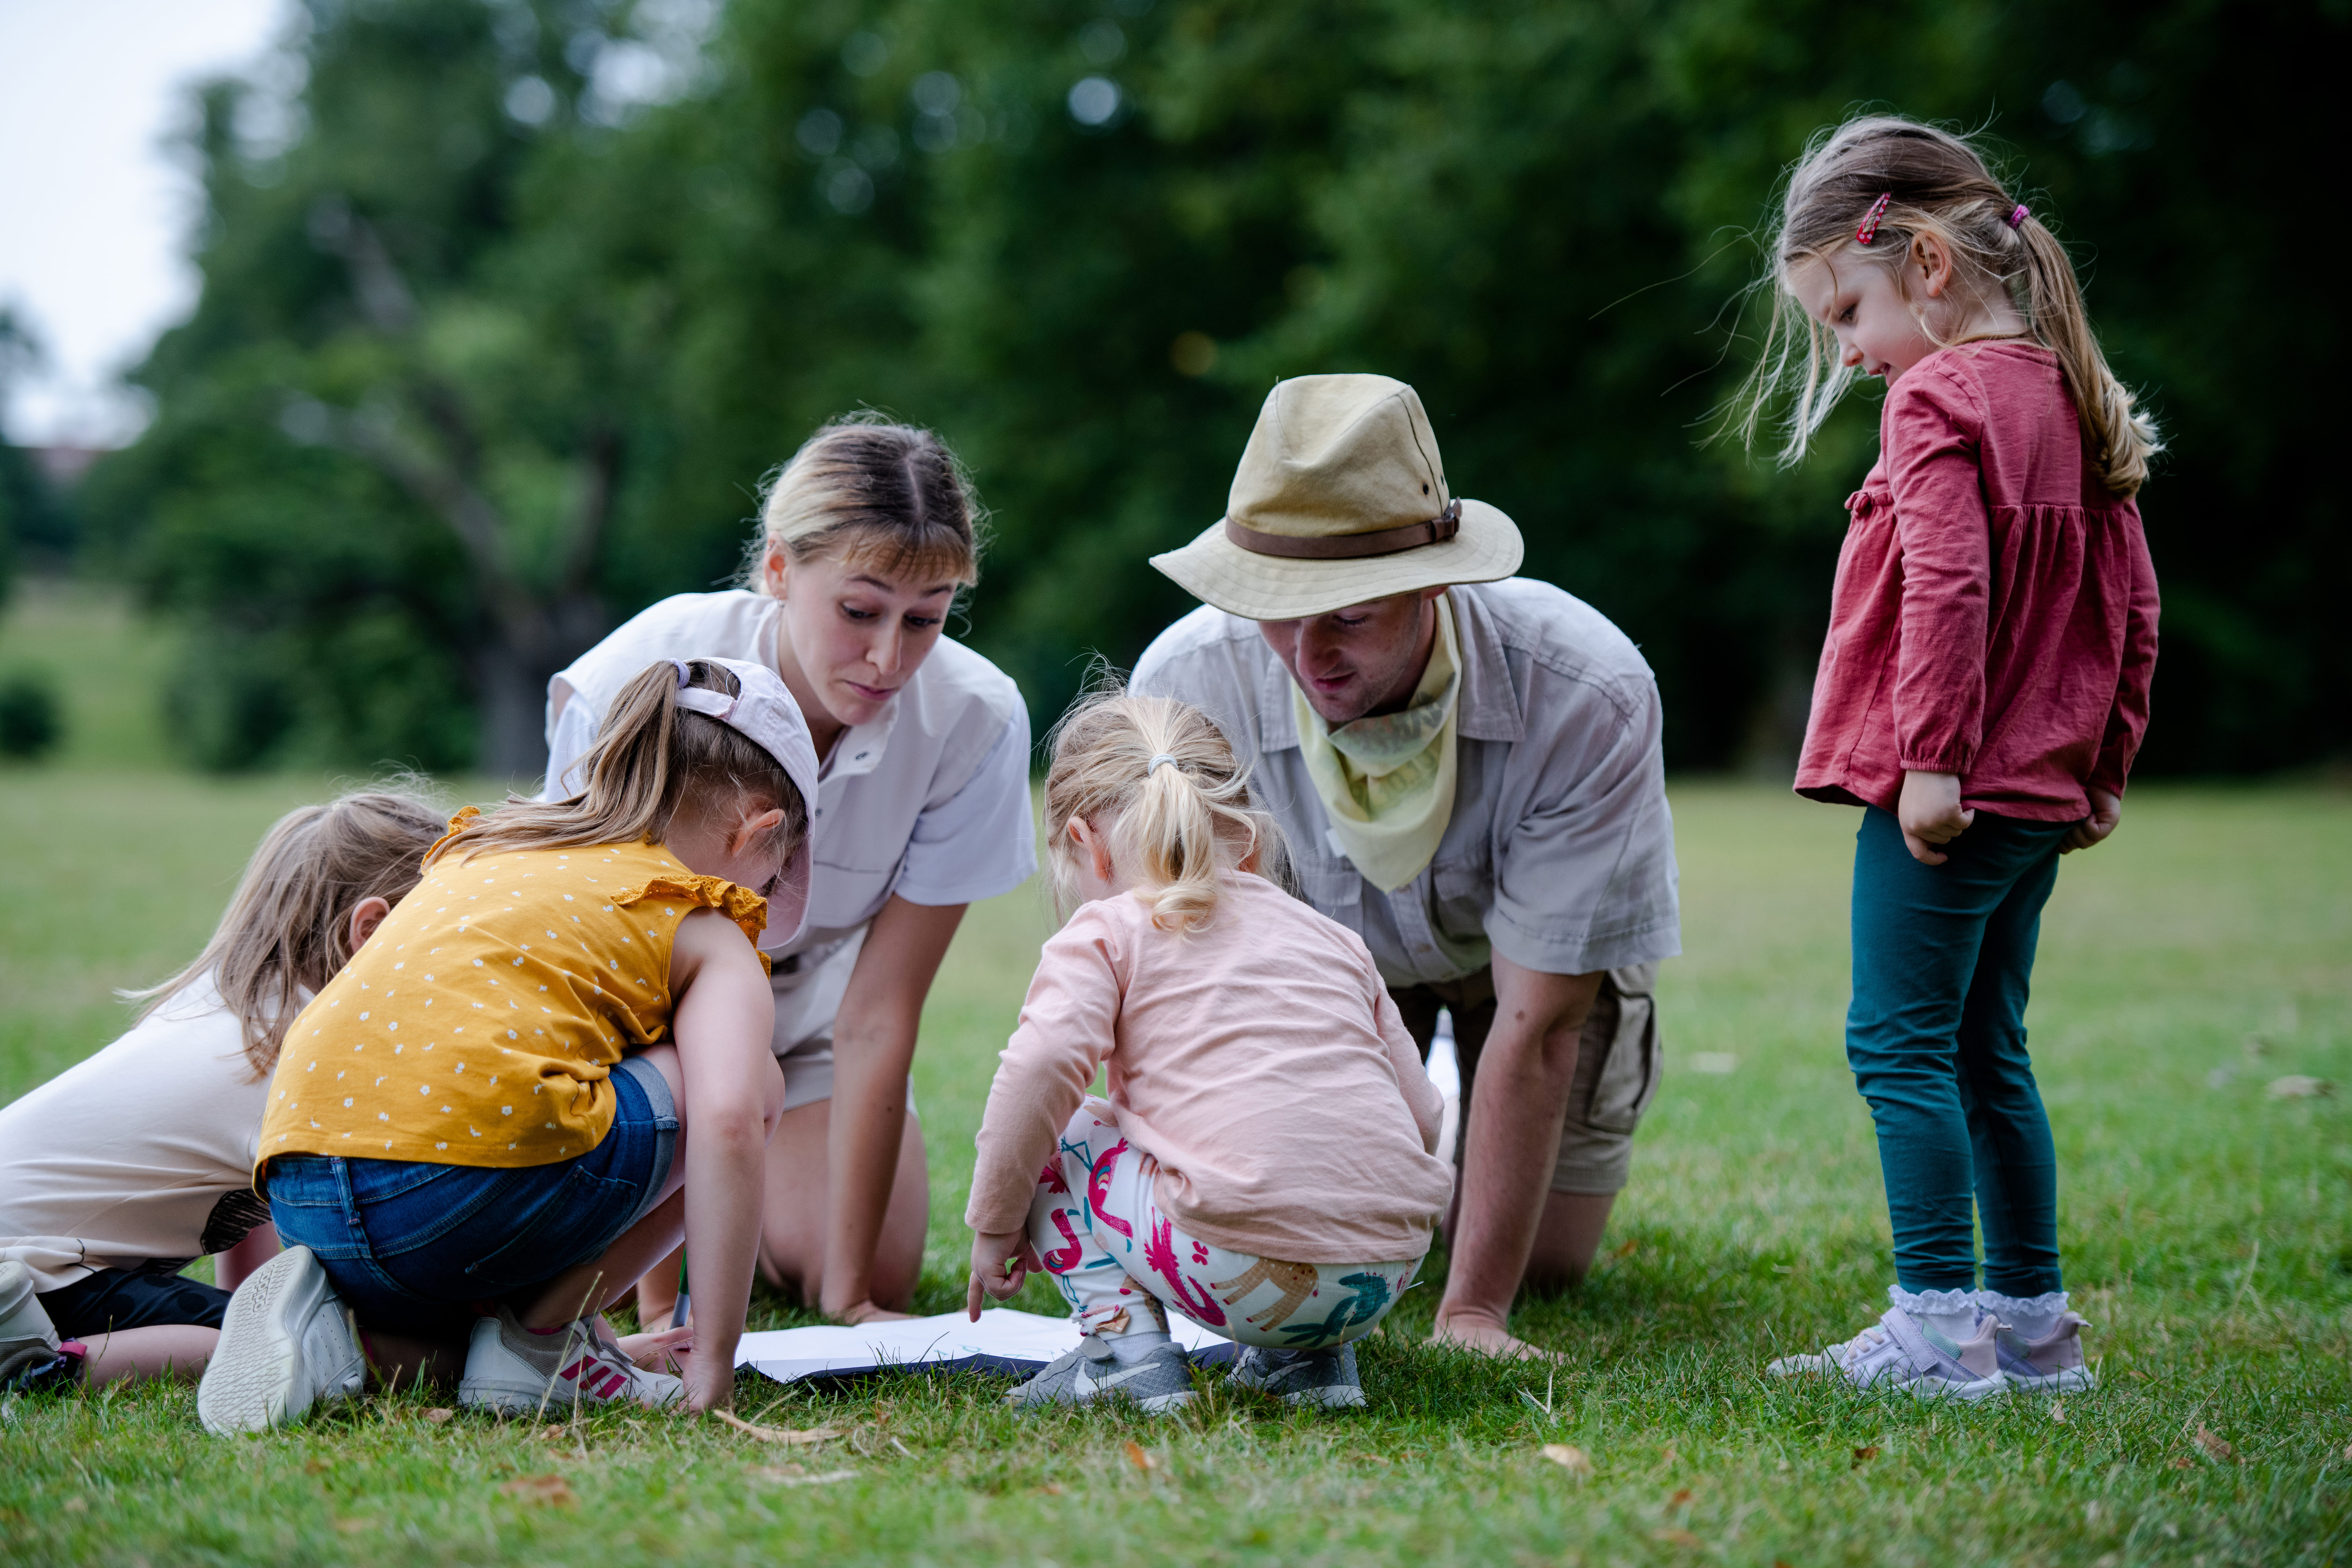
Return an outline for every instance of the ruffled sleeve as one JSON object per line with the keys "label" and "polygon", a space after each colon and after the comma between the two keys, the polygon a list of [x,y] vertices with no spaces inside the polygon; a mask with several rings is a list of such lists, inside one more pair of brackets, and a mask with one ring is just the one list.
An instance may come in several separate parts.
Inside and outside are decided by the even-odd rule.
{"label": "ruffled sleeve", "polygon": [[767,922],[767,900],[725,879],[711,877],[659,875],[613,896],[615,906],[627,907],[653,899],[677,900],[698,907],[715,909],[737,923],[755,949]]}
{"label": "ruffled sleeve", "polygon": [[481,816],[479,807],[469,805],[460,809],[449,821],[445,834],[430,847],[422,858],[422,864],[429,866],[458,837],[472,827]]}

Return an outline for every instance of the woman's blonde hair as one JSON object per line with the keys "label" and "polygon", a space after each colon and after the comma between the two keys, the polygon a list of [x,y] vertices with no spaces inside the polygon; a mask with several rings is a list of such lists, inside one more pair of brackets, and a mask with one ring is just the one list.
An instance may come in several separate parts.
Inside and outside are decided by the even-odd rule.
{"label": "woman's blonde hair", "polygon": [[[2155,423],[2110,370],[2091,328],[2072,262],[2055,234],[1999,180],[1967,136],[1897,117],[1872,116],[1853,120],[1817,136],[1791,173],[1770,254],[1774,300],[1758,364],[1734,400],[1727,424],[1751,447],[1769,405],[1790,394],[1781,461],[1795,463],[1853,380],[1830,327],[1810,317],[1788,288],[1793,270],[1810,261],[1865,259],[1895,270],[1899,289],[1913,237],[1931,234],[1948,249],[1967,289],[2004,294],[2025,317],[2037,341],[2054,353],[2107,490],[2122,497],[2137,492],[2161,445]],[[1870,244],[1856,237],[1882,195],[1889,197]]]}
{"label": "woman's blonde hair", "polygon": [[301,992],[317,993],[351,959],[351,912],[372,897],[396,905],[420,880],[424,855],[445,830],[445,814],[430,801],[394,789],[349,793],[329,804],[302,806],[278,818],[253,854],[216,931],[194,962],[156,985],[122,994],[148,1002],[140,1017],[151,1016],[176,993],[209,971],[226,1009],[242,1022],[246,1054],[256,1079],[273,1070],[286,1029],[302,1006]]}
{"label": "woman's blonde hair", "polygon": [[829,421],[764,482],[761,531],[748,552],[746,587],[765,592],[765,559],[780,551],[795,563],[832,554],[873,564],[887,574],[950,579],[966,587],[977,582],[984,515],[963,468],[947,446],[930,431],[862,413]]}
{"label": "woman's blonde hair", "polygon": [[1131,696],[1112,680],[1082,696],[1058,721],[1051,736],[1052,759],[1045,790],[1045,819],[1056,903],[1065,914],[1077,903],[1076,852],[1066,826],[1076,816],[1108,837],[1112,863],[1150,898],[1154,925],[1181,933],[1206,928],[1215,915],[1221,871],[1249,865],[1279,882],[1286,853],[1278,826],[1250,796],[1247,773],[1221,731],[1199,708],[1173,699]]}
{"label": "woman's blonde hair", "polygon": [[[497,812],[467,823],[425,862],[461,849],[467,858],[497,851],[665,841],[678,816],[709,819],[739,806],[751,816],[773,806],[784,814],[761,847],[787,859],[808,830],[808,805],[782,766],[764,747],[720,721],[678,705],[678,665],[664,659],[624,686],[580,766],[587,780],[584,791],[559,803],[511,799]],[[687,660],[688,685],[736,696],[740,684],[731,671],[710,660]]]}

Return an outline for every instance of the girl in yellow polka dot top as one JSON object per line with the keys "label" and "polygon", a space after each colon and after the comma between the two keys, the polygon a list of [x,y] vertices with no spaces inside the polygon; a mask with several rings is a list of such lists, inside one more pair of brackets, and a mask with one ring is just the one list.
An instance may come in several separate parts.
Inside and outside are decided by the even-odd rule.
{"label": "girl in yellow polka dot top", "polygon": [[[460,1404],[527,1413],[577,1400],[724,1405],[756,1253],[763,1150],[782,1104],[782,1083],[772,1053],[772,994],[755,943],[769,922],[796,931],[806,902],[808,805],[816,794],[816,760],[798,709],[774,672],[760,664],[709,659],[655,665],[623,691],[589,759],[586,792],[562,803],[512,802],[488,817],[468,809],[425,857],[424,880],[289,1027],[268,1096],[256,1177],[289,1250],[247,1282],[233,1301],[198,1402],[206,1425],[223,1432],[276,1425],[360,1386],[369,1329],[442,1344],[447,1366],[464,1346]],[[614,1345],[599,1313],[684,1238],[695,1260],[696,1325],[679,1342],[686,1380],[637,1369]]]}

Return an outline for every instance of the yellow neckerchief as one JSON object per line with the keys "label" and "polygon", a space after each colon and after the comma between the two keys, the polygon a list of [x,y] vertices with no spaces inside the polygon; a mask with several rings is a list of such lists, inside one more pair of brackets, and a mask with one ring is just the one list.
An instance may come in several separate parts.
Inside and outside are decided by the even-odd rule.
{"label": "yellow neckerchief", "polygon": [[1386,892],[1407,885],[1430,863],[1450,820],[1457,781],[1456,712],[1460,686],[1460,661],[1449,602],[1443,595],[1436,600],[1437,631],[1428,665],[1406,709],[1395,714],[1360,719],[1332,731],[1293,683],[1293,710],[1307,770],[1327,813],[1337,846],[1368,879]]}

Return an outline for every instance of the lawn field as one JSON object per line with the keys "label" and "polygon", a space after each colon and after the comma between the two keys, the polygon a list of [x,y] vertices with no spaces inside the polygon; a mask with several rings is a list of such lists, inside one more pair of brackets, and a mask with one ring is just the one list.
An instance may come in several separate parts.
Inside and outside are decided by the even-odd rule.
{"label": "lawn field", "polygon": [[[820,1448],[771,1448],[712,1422],[603,1414],[556,1426],[427,1416],[447,1395],[404,1391],[259,1440],[205,1437],[185,1388],[0,1403],[0,1561],[14,1563],[2321,1563],[2352,1559],[2352,1131],[2342,1095],[2276,1098],[2269,1086],[2291,1074],[2352,1085],[2352,796],[2331,789],[2144,787],[2109,846],[2068,858],[2044,927],[2032,1039],[2062,1155],[2063,1244],[2103,1386],[2069,1399],[1947,1411],[1760,1376],[1770,1355],[1847,1335],[1877,1314],[1892,1268],[1873,1141],[1842,1060],[1844,887],[1854,816],[1755,787],[1692,783],[1675,789],[1687,948],[1659,984],[1669,1063],[1597,1274],[1578,1294],[1521,1305],[1520,1331],[1569,1355],[1556,1376],[1433,1349],[1423,1342],[1443,1262],[1361,1353],[1370,1409],[1340,1416],[1294,1416],[1222,1388],[1175,1421],[1107,1412],[1013,1419],[986,1378],[891,1378],[825,1394],[744,1380],[738,1409],[774,1426],[829,1426],[845,1436]],[[199,946],[254,839],[277,812],[329,786],[308,776],[214,783],[68,757],[47,768],[0,770],[0,1100],[103,1044],[128,1016],[110,990],[163,974]],[[958,1300],[967,1238],[959,1223],[979,1104],[1049,917],[1033,889],[972,911],[928,1008],[916,1081],[933,1167],[933,1223],[921,1309]],[[1547,1443],[1581,1449],[1590,1475],[1546,1460]],[[755,1327],[807,1320],[761,1300]]]}

